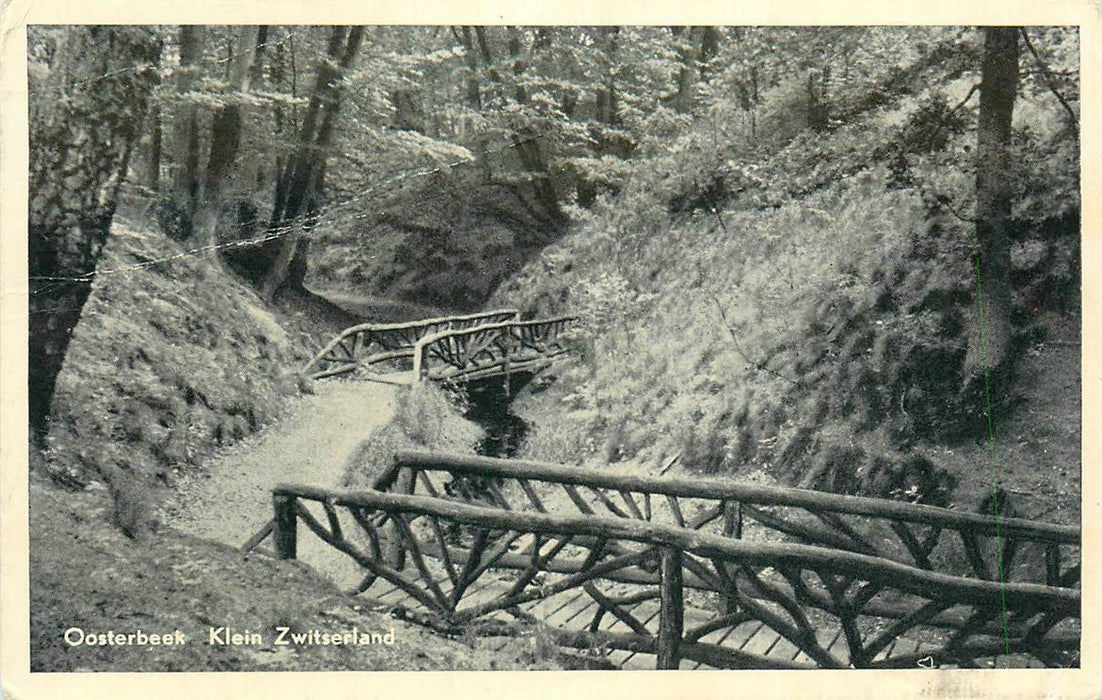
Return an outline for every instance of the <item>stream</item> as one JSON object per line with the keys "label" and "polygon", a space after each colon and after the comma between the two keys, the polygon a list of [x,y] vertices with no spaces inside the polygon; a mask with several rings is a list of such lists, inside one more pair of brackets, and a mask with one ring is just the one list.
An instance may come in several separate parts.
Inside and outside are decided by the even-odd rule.
{"label": "stream", "polygon": [[463,416],[481,426],[486,434],[476,447],[476,452],[480,455],[490,457],[510,458],[516,456],[529,430],[528,423],[512,412],[511,400],[505,393],[504,388],[495,384],[469,385],[468,390],[469,408]]}

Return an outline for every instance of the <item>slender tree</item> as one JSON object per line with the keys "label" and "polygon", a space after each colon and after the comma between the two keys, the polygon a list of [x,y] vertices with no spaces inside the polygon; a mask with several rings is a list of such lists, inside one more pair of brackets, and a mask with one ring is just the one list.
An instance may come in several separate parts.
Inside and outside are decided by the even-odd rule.
{"label": "slender tree", "polygon": [[999,368],[1007,358],[1010,335],[1011,288],[1009,281],[1010,261],[1011,177],[1014,167],[1011,151],[1011,126],[1019,74],[1019,29],[1014,27],[988,27],[983,29],[984,47],[980,88],[980,105],[977,133],[976,169],[976,230],[978,253],[976,268],[978,298],[970,331],[965,369],[971,376],[983,370]]}
{"label": "slender tree", "polygon": [[174,175],[172,197],[179,220],[179,229],[172,229],[175,234],[184,239],[190,238],[193,232],[193,217],[198,207],[201,187],[199,107],[194,100],[188,99],[187,94],[197,88],[201,74],[201,64],[205,41],[206,27],[184,24],[180,29],[180,65],[177,74],[176,89],[183,98],[175,121],[174,148],[178,167]]}
{"label": "slender tree", "polygon": [[[148,151],[146,155],[146,171],[145,184],[151,191],[156,192],[160,190],[160,175],[163,152],[163,118],[161,105],[155,99],[150,106],[149,118],[151,125]],[[158,69],[164,50],[164,44],[163,37],[158,36]]]}
{"label": "slender tree", "polygon": [[706,81],[712,67],[711,63],[719,53],[721,38],[719,28],[712,26],[705,26],[695,28],[699,33],[699,50],[696,58],[700,81]]}
{"label": "slender tree", "polygon": [[597,80],[597,85],[594,92],[596,119],[606,124],[614,126],[618,125],[620,121],[616,80],[618,58],[617,54],[621,29],[617,26],[601,27],[598,34],[604,72]]}
{"label": "slender tree", "polygon": [[[530,178],[535,199],[544,213],[544,218],[553,225],[560,223],[564,218],[560,205],[560,198],[551,176],[548,159],[540,144],[541,136],[528,120],[516,115],[508,115],[505,121],[511,131],[517,157]],[[502,101],[507,104],[510,98],[507,94],[504,78],[494,66],[494,58],[485,27],[474,27],[482,62],[488,67],[487,72],[492,84],[502,93]],[[515,35],[515,40],[508,43],[515,72],[512,100],[518,105],[526,105],[529,96],[522,86],[524,64],[521,60],[521,44],[519,35]],[[518,191],[518,198],[525,201]]]}
{"label": "slender tree", "polygon": [[[466,89],[465,94],[468,107],[476,113],[480,113],[483,108],[483,102],[481,80],[480,54],[476,49],[474,42],[474,35],[470,26],[463,26],[458,30],[452,27],[452,32],[463,48],[467,66],[465,85]],[[492,165],[486,152],[487,148],[487,141],[485,135],[480,133],[475,140],[478,166],[486,182],[492,181],[494,173]]]}
{"label": "slender tree", "polygon": [[687,114],[692,110],[694,78],[694,62],[692,41],[697,32],[693,28],[686,34],[683,27],[673,26],[671,32],[674,42],[674,47],[680,60],[675,77],[676,91],[673,98],[673,106],[678,113]]}
{"label": "slender tree", "polygon": [[466,98],[470,107],[476,110],[481,110],[482,106],[481,90],[479,76],[480,71],[478,54],[475,50],[471,27],[463,26],[460,30],[452,29],[454,35],[463,47],[468,66],[468,70],[466,74]]}
{"label": "slender tree", "polygon": [[243,26],[239,28],[227,85],[226,103],[215,110],[212,122],[211,146],[200,195],[201,201],[195,217],[195,235],[199,242],[207,247],[208,257],[218,260],[218,224],[226,196],[227,179],[237,159],[242,133],[242,116],[239,94],[249,91],[250,83],[259,76],[254,67],[260,54],[258,47],[266,41],[267,27]]}
{"label": "slender tree", "polygon": [[56,52],[52,64],[30,73],[31,104],[29,200],[29,418],[36,440],[43,440],[48,430],[50,409],[58,375],[71,338],[91,289],[91,282],[115,213],[119,188],[125,176],[132,148],[138,138],[155,82],[159,43],[153,33],[146,28],[83,26],[65,29],[66,39]]}
{"label": "slender tree", "polygon": [[363,39],[364,27],[332,27],[327,53],[320,61],[315,84],[297,141],[296,152],[282,173],[278,189],[282,194],[275,204],[271,220],[272,229],[291,229],[281,237],[278,252],[263,278],[261,295],[270,301],[284,284],[300,287],[305,279],[308,244],[301,227],[293,224],[301,216],[306,227],[319,211],[318,197],[322,191],[326,153],[331,144],[341,100],[341,79],[351,66]]}

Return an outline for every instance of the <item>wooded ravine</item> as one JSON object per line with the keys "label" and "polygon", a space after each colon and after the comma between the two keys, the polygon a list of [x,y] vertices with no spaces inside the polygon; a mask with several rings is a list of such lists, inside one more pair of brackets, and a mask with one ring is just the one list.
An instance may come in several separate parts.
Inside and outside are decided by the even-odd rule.
{"label": "wooded ravine", "polygon": [[[605,667],[534,629],[452,638],[391,617],[392,608],[336,590],[352,585],[321,559],[301,564],[232,551],[269,519],[276,481],[366,489],[388,468],[394,452],[411,448],[579,465],[611,473],[785,486],[1076,527],[1081,523],[1079,33],[1077,27],[403,26],[39,26],[28,27],[29,143],[29,399],[31,507],[31,665],[34,670],[468,669]],[[501,333],[555,348],[528,378],[499,392],[475,382],[422,383],[417,356],[412,387],[365,383],[364,368],[318,379],[311,363],[346,328],[450,317],[506,309]],[[384,654],[319,648],[276,654],[213,647],[142,650],[71,649],[58,641],[65,627],[118,625],[136,615],[147,627],[317,625],[334,616],[373,629],[398,625],[406,640]],[[74,556],[115,574],[73,581],[65,573]],[[413,355],[408,347],[385,346],[388,361]],[[562,320],[551,331],[527,321]]]}

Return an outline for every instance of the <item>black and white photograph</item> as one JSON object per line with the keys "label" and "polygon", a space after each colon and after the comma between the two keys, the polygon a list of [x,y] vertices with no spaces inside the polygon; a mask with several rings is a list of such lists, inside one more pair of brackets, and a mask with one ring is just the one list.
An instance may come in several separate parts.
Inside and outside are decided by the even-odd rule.
{"label": "black and white photograph", "polygon": [[[6,230],[4,257],[23,255],[23,325],[5,322],[6,348],[26,354],[26,402],[5,398],[5,420],[27,430],[12,452],[26,453],[26,655],[29,673],[681,671],[734,691],[749,670],[978,671],[968,682],[1083,668],[1083,419],[1084,241],[1081,186],[1081,25],[1067,24],[444,23],[427,14],[414,24],[271,23],[257,12],[248,23],[26,23],[25,243]],[[815,674],[796,679],[813,694]]]}

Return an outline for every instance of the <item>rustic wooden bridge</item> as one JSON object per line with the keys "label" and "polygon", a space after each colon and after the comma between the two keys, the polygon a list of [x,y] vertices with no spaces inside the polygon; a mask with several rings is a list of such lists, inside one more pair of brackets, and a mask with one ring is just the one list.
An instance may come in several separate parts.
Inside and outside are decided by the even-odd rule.
{"label": "rustic wooden bridge", "polygon": [[286,484],[273,489],[275,517],[243,546],[250,551],[271,535],[277,557],[295,558],[299,524],[358,563],[366,574],[356,590],[439,630],[506,634],[521,621],[547,634],[561,646],[581,650],[594,665],[630,668],[768,668],[1057,667],[1078,665],[1080,636],[1080,533],[1077,528],[885,500],[717,480],[644,476],[543,463],[404,451],[367,491],[344,491]]}
{"label": "rustic wooden bridge", "polygon": [[470,315],[442,317],[401,324],[361,324],[347,329],[337,336],[303,367],[302,373],[316,379],[355,372],[366,379],[401,384],[425,380],[446,381],[475,381],[497,376],[509,377],[519,373],[535,374],[549,366],[555,358],[567,352],[561,334],[574,319],[570,317],[522,321],[516,309],[502,309]]}

